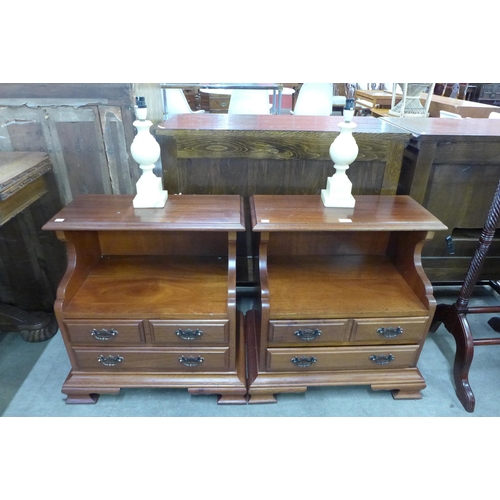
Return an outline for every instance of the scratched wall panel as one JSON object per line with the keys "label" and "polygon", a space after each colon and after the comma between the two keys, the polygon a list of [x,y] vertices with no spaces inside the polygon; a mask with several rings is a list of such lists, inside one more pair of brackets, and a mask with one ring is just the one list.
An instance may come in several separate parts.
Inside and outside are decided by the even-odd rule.
{"label": "scratched wall panel", "polygon": [[109,171],[112,190],[114,194],[135,194],[135,184],[140,176],[140,169],[135,162],[131,163],[131,159],[127,149],[125,130],[121,108],[117,106],[99,106],[99,113]]}
{"label": "scratched wall panel", "polygon": [[56,126],[73,198],[81,194],[111,194],[111,185],[104,155],[104,145],[102,137],[94,122],[87,121],[79,122],[57,122]]}
{"label": "scratched wall panel", "polygon": [[0,301],[25,310],[52,310],[57,287],[66,269],[66,249],[53,232],[41,231],[43,224],[80,193],[132,193],[141,171],[129,156],[130,144],[135,136],[130,84],[77,84],[73,85],[43,84],[0,84],[0,151],[43,151],[48,153],[54,170],[46,176],[50,191],[0,229]]}
{"label": "scratched wall panel", "polygon": [[10,141],[13,151],[42,151],[47,153],[48,149],[41,124],[33,121],[16,121],[8,126],[8,132],[10,137]]}

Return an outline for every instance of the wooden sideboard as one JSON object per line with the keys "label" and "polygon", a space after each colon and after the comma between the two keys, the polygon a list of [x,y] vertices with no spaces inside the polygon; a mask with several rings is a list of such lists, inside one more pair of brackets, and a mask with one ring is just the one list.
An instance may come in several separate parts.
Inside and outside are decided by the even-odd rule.
{"label": "wooden sideboard", "polygon": [[57,331],[57,325],[52,314],[45,314],[51,308],[54,298],[51,280],[58,279],[49,272],[58,269],[58,251],[50,251],[51,238],[40,237],[41,227],[53,200],[48,193],[53,184],[51,160],[45,152],[0,152],[0,332],[19,331],[23,339],[29,342],[36,342],[50,339]]}
{"label": "wooden sideboard", "polygon": [[156,209],[133,209],[133,195],[88,195],[77,198],[49,220],[43,229],[55,232],[68,248],[68,268],[59,287],[54,308],[72,367],[62,389],[68,403],[95,403],[99,394],[115,394],[125,387],[187,388],[192,394],[218,394],[220,403],[246,403],[246,387],[244,346],[236,309],[236,233],[244,230],[242,204],[240,196],[170,196],[165,207]]}
{"label": "wooden sideboard", "polygon": [[[484,103],[436,95],[433,95],[431,101],[429,109],[429,116],[439,118],[441,110],[458,114],[463,118],[488,118],[491,111],[500,112],[500,107],[488,103]],[[424,104],[428,94],[423,93],[421,100],[422,104]]]}
{"label": "wooden sideboard", "polygon": [[[448,226],[448,230],[437,235],[423,250],[424,269],[432,282],[462,282],[477,245],[500,175],[500,121],[488,119],[400,118],[386,117],[381,120],[404,129],[412,134],[412,138],[405,152],[398,194],[408,194]],[[500,241],[495,237],[479,279],[500,280]]]}
{"label": "wooden sideboard", "polygon": [[[253,285],[256,280],[257,243],[250,229],[249,197],[254,194],[319,194],[326,186],[327,178],[334,173],[333,163],[329,155],[330,145],[340,132],[339,125],[343,118],[338,116],[322,117],[283,115],[242,115],[202,114],[173,116],[156,127],[155,134],[160,144],[164,186],[171,193],[196,194],[238,194],[244,197],[246,233],[238,233],[238,253],[239,283]],[[359,155],[349,170],[349,176],[352,181],[354,194],[396,194],[404,150],[411,136],[408,132],[371,117],[356,118],[355,138],[359,147]]]}
{"label": "wooden sideboard", "polygon": [[[333,172],[333,164],[329,155],[329,147],[340,131],[338,124],[344,119],[338,116],[322,117],[283,115],[234,115],[202,114],[198,115],[175,115],[155,127],[155,135],[161,146],[165,188],[174,193],[199,194],[239,194],[246,197],[256,194],[319,194],[326,184],[326,180]],[[357,129],[353,132],[359,147],[359,155],[349,172],[356,194],[395,194],[400,173],[404,149],[410,138],[410,134],[402,129],[380,121],[372,117],[361,117],[356,119]]]}
{"label": "wooden sideboard", "polygon": [[275,403],[275,394],[283,392],[303,392],[310,386],[369,384],[375,390],[392,390],[395,398],[419,398],[425,382],[416,365],[436,306],[431,286],[422,269],[420,255],[423,243],[446,226],[408,196],[357,196],[355,209],[324,208],[319,195],[256,195],[251,198],[252,227],[259,235],[260,300],[256,308],[247,313],[246,324],[250,403]]}

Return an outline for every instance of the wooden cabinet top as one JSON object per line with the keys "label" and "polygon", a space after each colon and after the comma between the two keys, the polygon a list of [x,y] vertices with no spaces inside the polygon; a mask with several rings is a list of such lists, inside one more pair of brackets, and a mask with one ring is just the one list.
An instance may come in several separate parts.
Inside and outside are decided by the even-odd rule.
{"label": "wooden cabinet top", "polygon": [[17,192],[25,186],[53,168],[47,154],[42,152],[0,152],[0,200],[6,199]]}
{"label": "wooden cabinet top", "polygon": [[164,208],[133,208],[133,195],[85,195],[77,198],[69,204],[43,226],[43,230],[69,230],[80,231],[91,230],[114,231],[138,230],[145,231],[152,230],[171,231],[244,231],[243,201],[239,195],[170,195]]}
{"label": "wooden cabinet top", "polygon": [[252,223],[253,230],[258,232],[267,231],[422,231],[436,231],[448,229],[441,222],[409,196],[377,196],[373,195],[355,196],[356,205],[353,209],[345,208],[325,208],[319,195],[254,195],[250,200]]}
{"label": "wooden cabinet top", "polygon": [[427,136],[435,138],[444,137],[452,137],[465,140],[472,137],[491,138],[497,141],[500,136],[500,120],[484,118],[458,119],[443,118],[403,117],[396,117],[386,116],[379,119],[409,132],[418,137]]}
{"label": "wooden cabinet top", "polygon": [[[273,115],[236,115],[203,113],[205,114],[188,114],[174,115],[157,126],[155,133],[159,135],[172,135],[175,131],[184,130],[217,131],[265,131],[288,132],[340,132],[339,123],[344,120],[342,116],[329,116]],[[404,130],[387,122],[383,122],[373,117],[357,117],[353,120],[357,126],[354,133],[381,133],[404,134]]]}

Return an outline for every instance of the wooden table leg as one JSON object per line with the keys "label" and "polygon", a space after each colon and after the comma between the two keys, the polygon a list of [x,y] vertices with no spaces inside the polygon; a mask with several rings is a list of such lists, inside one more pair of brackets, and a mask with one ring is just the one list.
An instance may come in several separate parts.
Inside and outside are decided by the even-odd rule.
{"label": "wooden table leg", "polygon": [[31,342],[39,342],[47,340],[54,336],[58,329],[57,321],[54,316],[43,312],[29,313],[17,308],[4,304],[0,304],[0,331],[5,332],[14,332],[19,331],[24,341]]}

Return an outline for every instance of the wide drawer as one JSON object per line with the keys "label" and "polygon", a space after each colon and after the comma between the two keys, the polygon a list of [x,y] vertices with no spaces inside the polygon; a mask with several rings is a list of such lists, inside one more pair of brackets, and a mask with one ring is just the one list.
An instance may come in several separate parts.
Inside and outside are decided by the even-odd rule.
{"label": "wide drawer", "polygon": [[273,320],[269,321],[269,343],[281,344],[300,345],[306,344],[317,345],[328,343],[345,342],[349,341],[350,325],[349,320],[344,319],[334,320],[320,320],[316,322],[306,321],[291,321]]}
{"label": "wide drawer", "polygon": [[71,320],[65,321],[69,335],[73,344],[115,345],[137,343],[145,343],[144,325],[142,320],[104,320],[96,319],[95,321],[83,320]]}
{"label": "wide drawer", "polygon": [[189,347],[197,345],[211,346],[212,345],[227,345],[229,341],[229,320],[213,322],[203,321],[181,321],[159,320],[150,320],[152,341],[153,343],[171,346],[185,346]]}
{"label": "wide drawer", "polygon": [[229,365],[229,348],[189,350],[184,349],[146,349],[136,350],[124,348],[105,349],[75,348],[74,351],[78,365],[72,368],[76,370],[89,371],[145,371],[194,372],[221,372],[228,371]]}
{"label": "wide drawer", "polygon": [[423,336],[427,333],[426,330],[428,322],[428,317],[421,317],[419,318],[388,318],[358,319],[353,321],[353,325],[351,333],[350,341],[354,342],[373,343],[402,343],[406,344],[419,343]]}
{"label": "wide drawer", "polygon": [[347,347],[308,349],[300,349],[268,348],[267,353],[267,370],[279,372],[315,371],[360,370],[375,370],[412,367],[416,365],[419,345],[402,345],[400,346]]}

